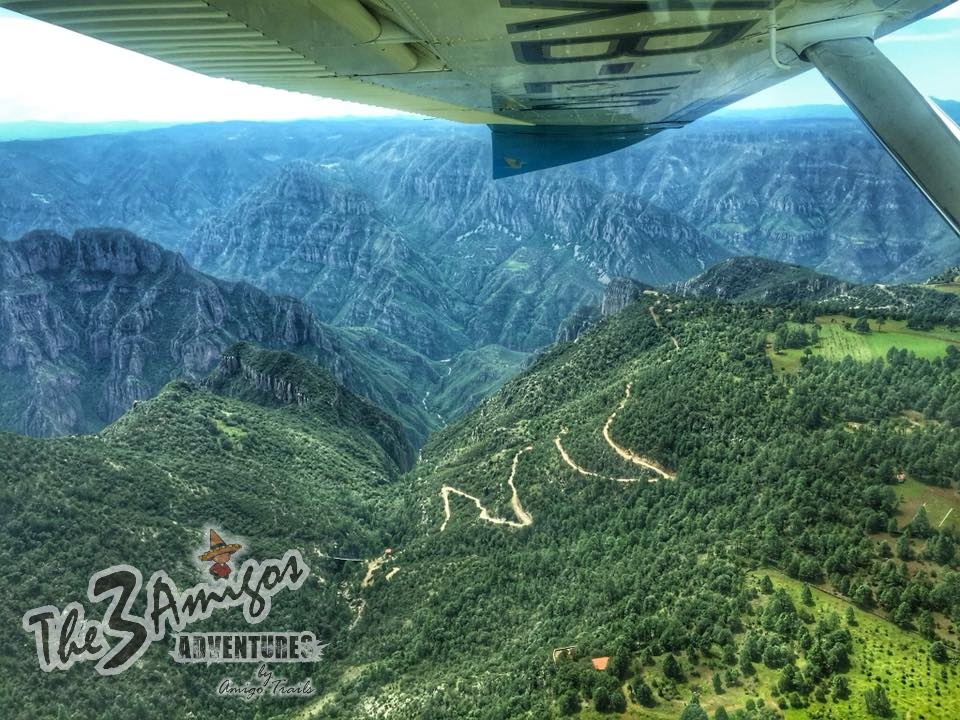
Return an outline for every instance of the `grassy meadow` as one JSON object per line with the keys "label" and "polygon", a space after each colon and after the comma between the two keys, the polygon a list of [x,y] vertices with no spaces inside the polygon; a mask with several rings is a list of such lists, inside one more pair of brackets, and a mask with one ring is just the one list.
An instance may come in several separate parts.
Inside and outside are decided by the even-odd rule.
{"label": "grassy meadow", "polygon": [[[907,327],[905,321],[899,320],[880,321],[869,319],[871,333],[858,333],[845,328],[845,324],[853,325],[855,318],[842,315],[826,315],[816,317],[820,339],[818,344],[810,348],[813,354],[830,360],[839,361],[848,356],[862,362],[885,358],[888,351],[892,348],[908,350],[923,358],[930,359],[943,356],[948,345],[960,346],[960,331],[937,327],[929,331],[914,330]],[[776,372],[792,372],[796,370],[806,349],[787,349],[775,354],[772,349],[768,352]],[[813,324],[804,326],[808,332],[815,328]]]}

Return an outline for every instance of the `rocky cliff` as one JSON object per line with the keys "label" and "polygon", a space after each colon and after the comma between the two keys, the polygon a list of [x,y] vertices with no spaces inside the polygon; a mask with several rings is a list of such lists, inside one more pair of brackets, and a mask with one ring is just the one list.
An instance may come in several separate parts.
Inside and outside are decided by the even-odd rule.
{"label": "rocky cliff", "polygon": [[283,408],[285,412],[296,410],[311,418],[319,416],[337,427],[353,428],[374,439],[400,470],[406,471],[414,465],[415,453],[400,422],[367,400],[357,396],[336,382],[327,370],[297,355],[284,351],[268,350],[241,342],[226,348],[213,371],[201,384],[215,392],[264,406]]}
{"label": "rocky cliff", "polygon": [[341,325],[371,327],[435,359],[446,357],[471,344],[454,318],[457,302],[434,265],[413,249],[402,233],[388,224],[372,200],[353,186],[344,172],[297,161],[282,168],[277,174],[240,197],[227,211],[202,222],[184,248],[192,264],[217,276],[254,282],[270,291],[288,293],[302,299],[323,320]]}
{"label": "rocky cliff", "polygon": [[239,340],[296,351],[319,362],[339,380],[386,405],[399,406],[358,357],[357,342],[320,323],[303,303],[289,297],[269,295],[247,283],[220,281],[193,270],[181,256],[122,230],[81,230],[69,238],[50,232],[33,232],[17,241],[0,244],[0,381],[4,389],[0,424],[5,428],[40,436],[92,431],[122,414],[136,401],[152,396],[164,383],[175,377],[201,379],[216,363],[223,348]]}
{"label": "rocky cliff", "polygon": [[[387,120],[338,122],[232,123],[180,127],[128,134],[0,144],[0,174],[9,180],[0,189],[0,236],[17,237],[35,227],[50,227],[67,234],[84,225],[125,226],[178,250],[204,220],[227,212],[240,197],[271,178],[286,164],[301,160],[342,171],[352,188],[376,199],[394,198],[397,204],[383,209],[406,220],[404,229],[424,230],[404,236],[416,252],[433,243],[455,241],[475,265],[467,273],[476,285],[502,263],[511,236],[527,242],[541,230],[580,247],[583,260],[612,276],[623,273],[655,284],[685,278],[717,260],[690,229],[727,255],[760,255],[800,264],[857,281],[919,280],[960,261],[960,251],[948,229],[869,133],[852,117],[767,118],[748,115],[735,118],[709,118],[679,131],[665,132],[629,149],[572,166],[499,182],[490,181],[487,130],[436,122]],[[627,195],[623,214],[607,204],[597,212],[591,234],[574,232],[577,218],[590,214],[600,196]],[[661,229],[685,236],[683,247],[657,246]],[[635,245],[630,254],[606,249],[613,241]],[[604,198],[615,206],[626,199]]]}

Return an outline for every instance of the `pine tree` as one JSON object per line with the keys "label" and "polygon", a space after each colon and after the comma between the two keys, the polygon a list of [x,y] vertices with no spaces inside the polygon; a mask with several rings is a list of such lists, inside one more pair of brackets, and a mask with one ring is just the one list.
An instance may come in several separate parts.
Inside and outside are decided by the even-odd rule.
{"label": "pine tree", "polygon": [[781,673],[777,686],[778,690],[782,693],[788,693],[796,688],[796,668],[792,665],[786,665]]}
{"label": "pine tree", "polygon": [[735,650],[732,645],[729,644],[724,646],[722,654],[722,661],[724,665],[729,666],[736,664],[737,660]]}
{"label": "pine tree", "polygon": [[642,678],[633,683],[632,690],[637,703],[646,707],[653,707],[656,703],[652,690]]}
{"label": "pine tree", "polygon": [[680,715],[680,720],[709,720],[709,719],[706,713],[699,704],[699,699],[695,693]]}
{"label": "pine tree", "polygon": [[623,645],[619,645],[611,656],[607,668],[607,672],[615,677],[622,679],[626,678],[629,671],[630,657]]}
{"label": "pine tree", "polygon": [[909,561],[914,558],[909,535],[906,531],[898,540],[896,544],[896,554],[898,558],[904,561]]}
{"label": "pine tree", "polygon": [[868,714],[878,717],[889,717],[892,713],[892,709],[891,705],[883,687],[878,683],[875,687],[864,692],[864,698],[866,707]]}
{"label": "pine tree", "polygon": [[677,660],[673,654],[669,654],[665,659],[663,665],[663,673],[666,678],[681,682],[685,679],[683,672]]}
{"label": "pine tree", "polygon": [[608,691],[608,695],[610,700],[610,711],[617,713],[621,713],[625,711],[627,706],[626,699],[620,689],[616,688]]}
{"label": "pine tree", "polygon": [[611,710],[611,705],[610,696],[605,687],[596,687],[593,693],[593,698],[594,708],[599,712],[607,712]]}
{"label": "pine tree", "polygon": [[811,591],[809,585],[805,583],[802,587],[801,594],[801,600],[803,604],[809,606],[813,606],[814,602]]}
{"label": "pine tree", "polygon": [[948,659],[947,649],[944,643],[938,640],[931,644],[929,652],[931,659],[939,663],[945,663]]}
{"label": "pine tree", "polygon": [[912,537],[923,538],[929,537],[931,533],[931,528],[925,507],[921,505],[912,521],[908,526],[907,530]]}
{"label": "pine tree", "polygon": [[713,688],[715,693],[720,694],[722,693],[724,689],[722,683],[721,676],[719,672],[714,672],[712,676],[712,682]]}
{"label": "pine tree", "polygon": [[581,707],[580,699],[578,693],[572,690],[569,690],[561,696],[559,703],[559,708],[562,715],[572,715],[578,713]]}

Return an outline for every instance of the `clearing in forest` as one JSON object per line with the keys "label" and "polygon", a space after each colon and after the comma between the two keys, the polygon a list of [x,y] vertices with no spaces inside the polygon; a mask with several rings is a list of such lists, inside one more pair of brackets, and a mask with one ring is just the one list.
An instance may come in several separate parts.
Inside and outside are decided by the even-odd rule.
{"label": "clearing in forest", "polygon": [[912,521],[921,506],[925,507],[930,525],[936,529],[950,529],[960,532],[960,493],[954,488],[946,488],[925,484],[909,477],[902,483],[892,487],[898,499],[898,522],[901,527]]}
{"label": "clearing in forest", "polygon": [[[856,322],[855,318],[842,315],[826,315],[816,317],[820,342],[809,348],[813,355],[820,356],[832,361],[839,361],[848,356],[861,362],[885,358],[891,348],[910,351],[923,358],[930,359],[944,356],[947,347],[951,345],[960,347],[960,332],[938,326],[928,331],[917,330],[906,327],[906,322],[901,320],[888,320],[883,322],[873,319],[868,320],[871,332],[859,333],[847,328]],[[805,349],[787,349],[775,354],[770,346],[768,353],[776,372],[788,372],[798,370]],[[813,323],[801,326],[809,332],[815,329]]]}

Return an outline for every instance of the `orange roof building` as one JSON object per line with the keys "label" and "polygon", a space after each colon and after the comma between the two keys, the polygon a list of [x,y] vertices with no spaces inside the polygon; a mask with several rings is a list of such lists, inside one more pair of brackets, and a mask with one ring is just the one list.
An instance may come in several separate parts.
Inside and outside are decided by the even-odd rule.
{"label": "orange roof building", "polygon": [[600,671],[605,671],[607,667],[609,661],[609,657],[601,657],[592,659],[592,664],[595,670]]}

